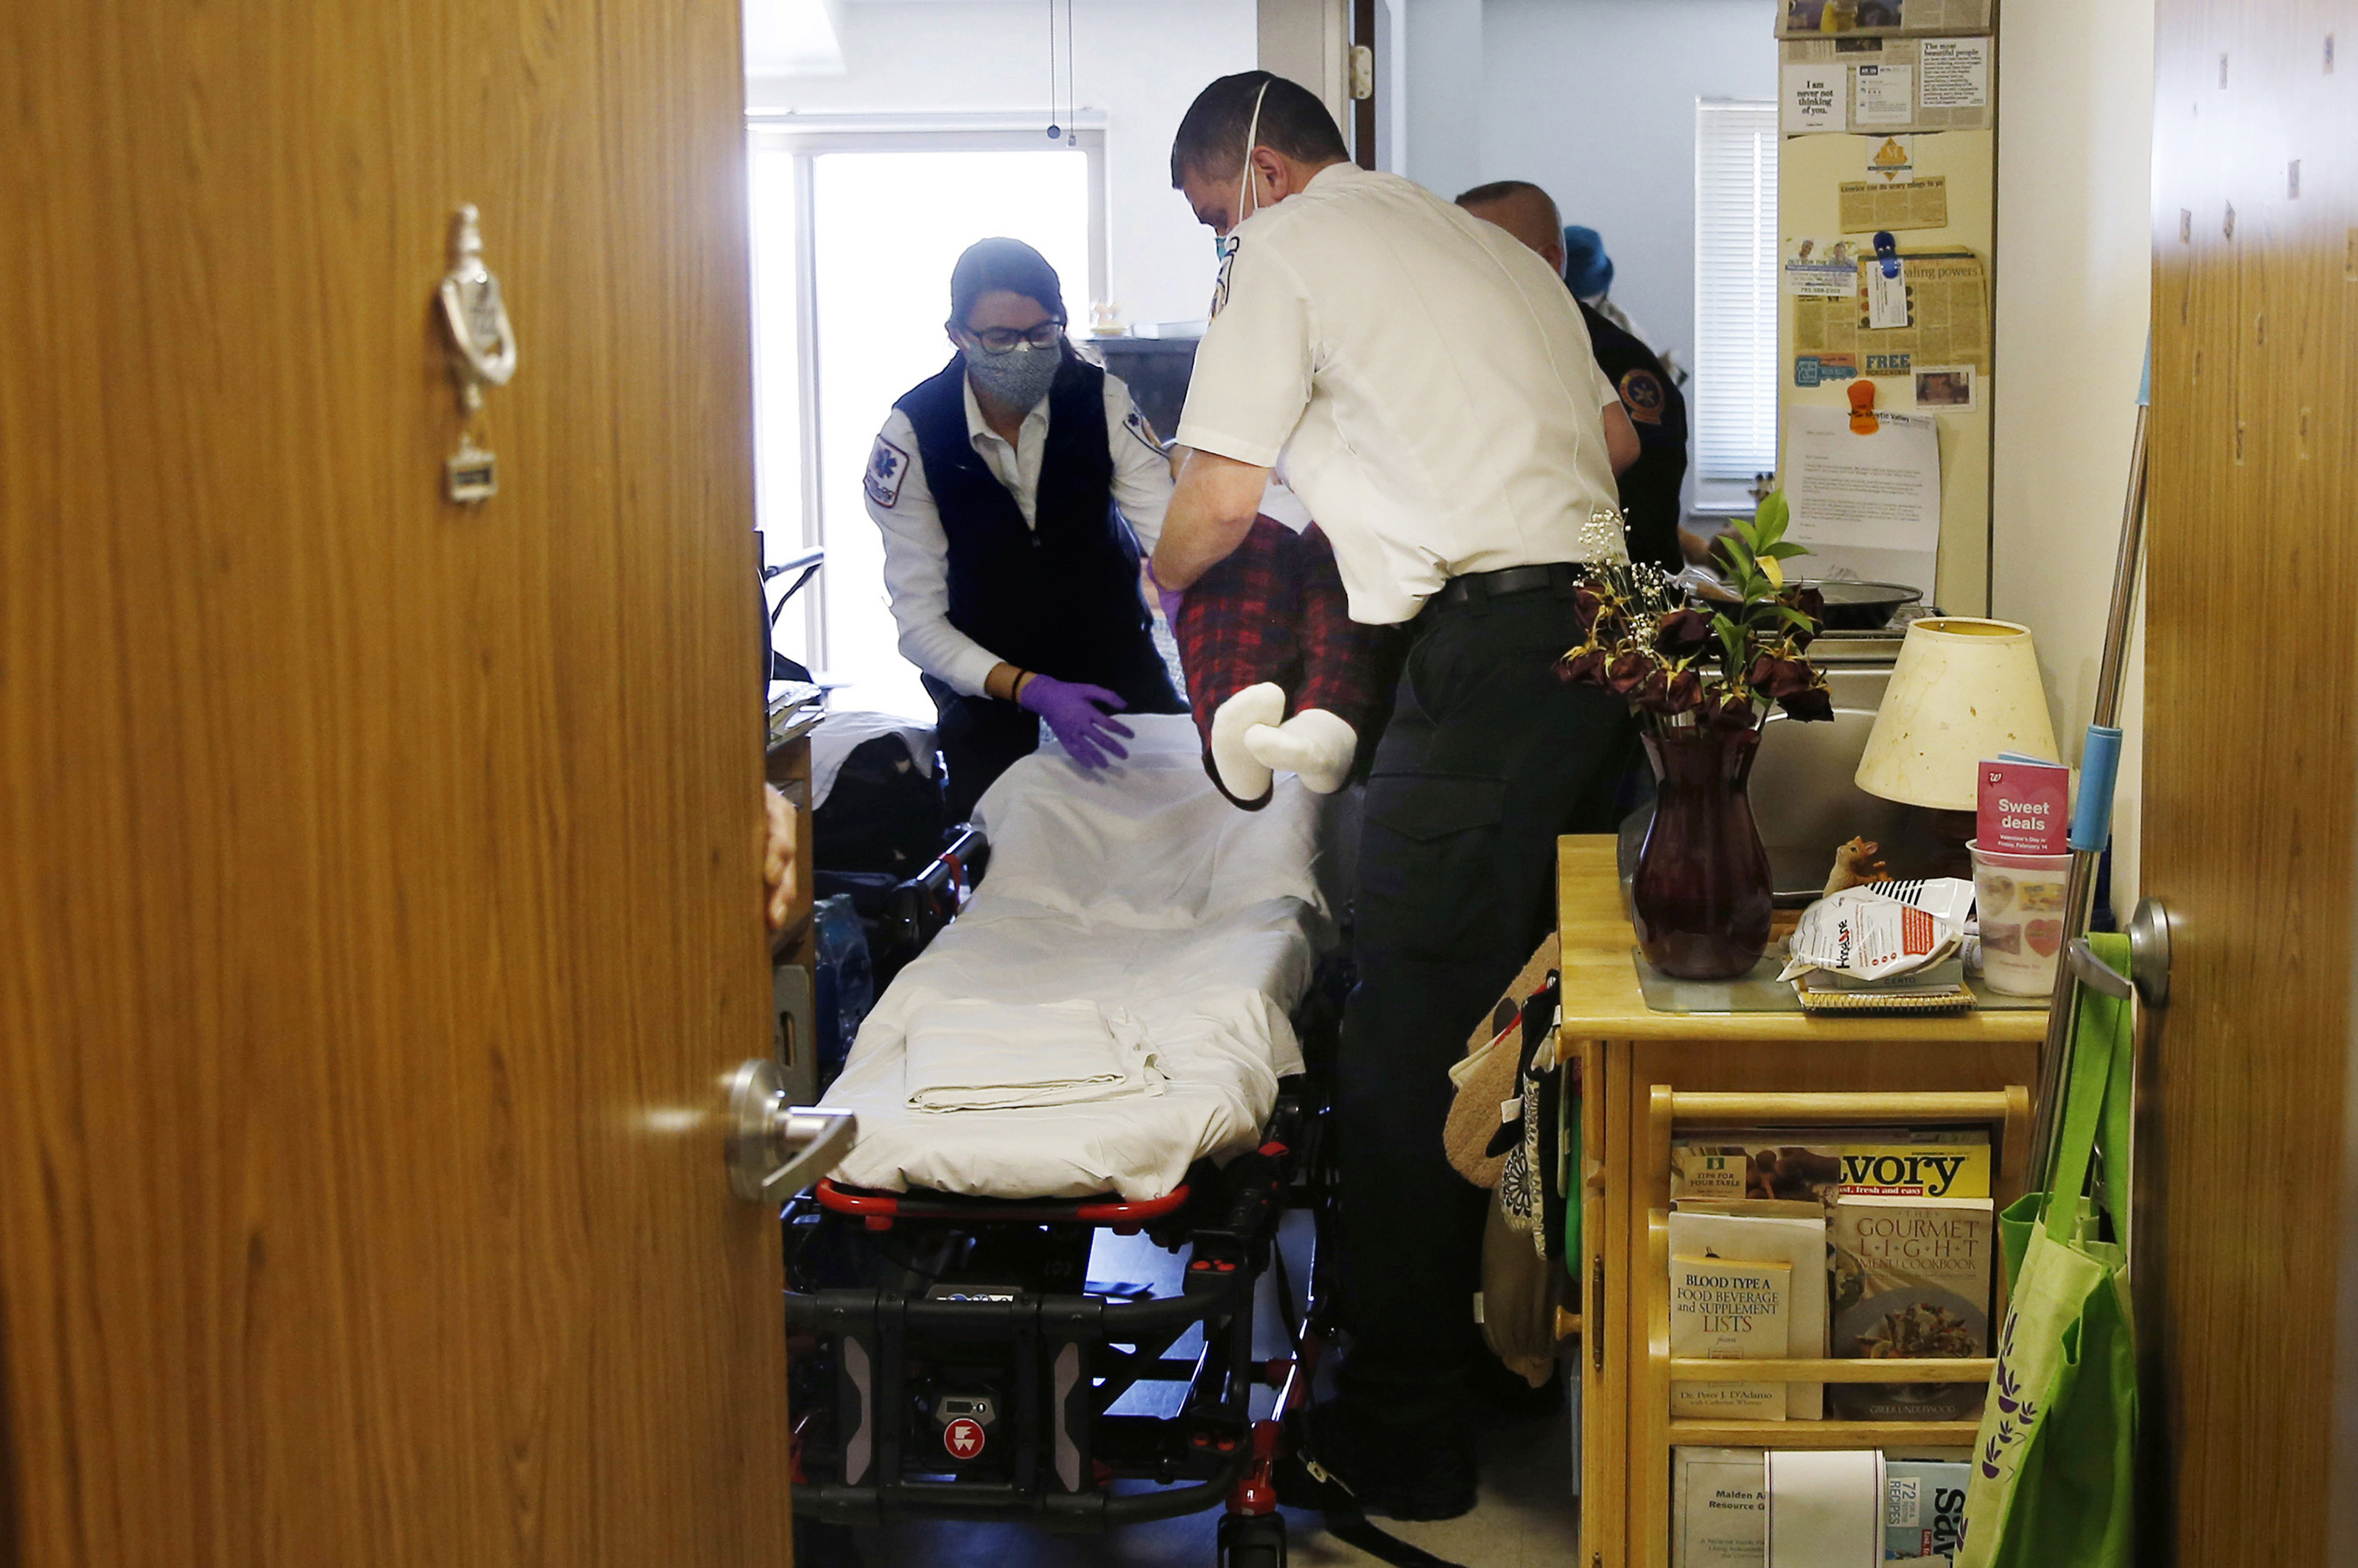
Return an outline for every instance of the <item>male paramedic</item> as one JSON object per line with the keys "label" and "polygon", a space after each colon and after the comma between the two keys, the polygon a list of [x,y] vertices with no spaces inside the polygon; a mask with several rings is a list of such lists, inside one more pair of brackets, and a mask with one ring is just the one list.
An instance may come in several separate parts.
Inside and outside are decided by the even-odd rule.
{"label": "male paramedic", "polygon": [[1153,546],[1172,483],[1169,462],[1120,381],[1072,351],[1058,275],[1033,246],[997,237],[971,244],[953,266],[947,334],[958,353],[896,403],[875,442],[864,481],[869,512],[883,535],[886,583],[903,654],[918,666],[937,708],[952,820],[964,820],[990,782],[1037,747],[1044,721],[1079,767],[1093,771],[1128,754],[1120,742],[1132,733],[1116,712],[1184,712],[1152,637],[1140,583],[1139,550]]}
{"label": "male paramedic", "polygon": [[[1641,456],[1617,476],[1618,496],[1630,557],[1676,572],[1686,563],[1680,527],[1682,487],[1688,465],[1685,400],[1664,364],[1645,343],[1607,319],[1586,301],[1575,299],[1600,369],[1616,389],[1640,443]],[[1457,205],[1508,232],[1560,272],[1565,265],[1564,231],[1554,201],[1542,188],[1525,180],[1500,180],[1460,193]]]}
{"label": "male paramedic", "polygon": [[1354,621],[1409,625],[1411,644],[1368,784],[1355,914],[1357,986],[1347,1012],[1336,1111],[1341,1168],[1347,1352],[1336,1403],[1317,1409],[1297,1434],[1308,1463],[1280,1472],[1280,1499],[1306,1507],[1356,1503],[1404,1519],[1453,1518],[1473,1506],[1476,1462],[1466,1380],[1481,1348],[1472,1314],[1487,1198],[1446,1165],[1443,1143],[1451,1063],[1551,925],[1556,837],[1612,826],[1612,788],[1632,757],[1634,728],[1620,697],[1556,680],[1552,663],[1580,640],[1573,597],[1586,563],[1626,559],[1614,480],[1639,446],[1562,280],[1514,238],[1402,178],[1357,168],[1320,101],[1293,82],[1257,70],[1214,81],[1184,116],[1173,148],[1173,181],[1222,242],[1213,318],[1200,347],[1177,439],[1186,452],[1151,570],[1159,590],[1184,589],[1246,535],[1270,469],[1277,463],[1330,537]]}

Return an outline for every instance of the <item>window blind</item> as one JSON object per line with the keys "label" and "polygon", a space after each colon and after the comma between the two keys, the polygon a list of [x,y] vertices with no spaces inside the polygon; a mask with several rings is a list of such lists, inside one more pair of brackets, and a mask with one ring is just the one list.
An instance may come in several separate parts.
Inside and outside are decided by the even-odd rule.
{"label": "window blind", "polygon": [[1777,115],[1775,103],[1703,100],[1696,106],[1696,206],[1694,441],[1697,476],[1701,480],[1747,481],[1776,467],[1777,368]]}

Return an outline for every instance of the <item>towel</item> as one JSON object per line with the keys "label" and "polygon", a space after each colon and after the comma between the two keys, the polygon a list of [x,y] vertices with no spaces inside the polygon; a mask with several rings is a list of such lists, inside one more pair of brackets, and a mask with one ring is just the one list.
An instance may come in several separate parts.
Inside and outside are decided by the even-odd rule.
{"label": "towel", "polygon": [[918,1111],[941,1112],[1006,1109],[1067,1105],[1161,1094],[1164,1076],[1145,1028],[1127,1010],[1081,999],[1040,1004],[960,999],[933,1004],[909,1030],[904,1070],[908,1106]]}

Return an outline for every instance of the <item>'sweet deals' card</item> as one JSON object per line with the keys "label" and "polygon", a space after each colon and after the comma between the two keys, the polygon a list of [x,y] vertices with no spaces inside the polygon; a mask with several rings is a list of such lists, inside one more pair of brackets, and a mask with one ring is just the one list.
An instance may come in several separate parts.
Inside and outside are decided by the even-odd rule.
{"label": "'sweet deals' card", "polygon": [[2070,772],[2061,764],[2009,759],[1983,761],[1979,765],[1977,840],[1984,852],[2053,855],[2068,852]]}

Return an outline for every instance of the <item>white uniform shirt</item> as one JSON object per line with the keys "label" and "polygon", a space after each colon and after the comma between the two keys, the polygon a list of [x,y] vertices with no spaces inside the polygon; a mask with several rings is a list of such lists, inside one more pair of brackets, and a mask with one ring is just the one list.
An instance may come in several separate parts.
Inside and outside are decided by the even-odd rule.
{"label": "white uniform shirt", "polygon": [[1451,577],[1523,565],[1627,557],[1617,529],[1591,520],[1618,504],[1600,410],[1618,399],[1595,362],[1575,302],[1544,261],[1509,235],[1404,178],[1339,163],[1319,172],[1301,192],[1250,216],[1233,232],[1238,244],[1221,271],[1212,320],[1197,353],[1177,443],[1259,466],[1278,466],[1332,542],[1354,620],[1379,624],[1406,621]]}
{"label": "white uniform shirt", "polygon": [[[883,535],[885,581],[904,657],[968,697],[985,695],[984,680],[1000,660],[948,621],[947,542],[908,416],[895,407],[876,439],[866,480],[867,509]],[[1107,373],[1103,394],[1109,441],[1113,461],[1112,497],[1147,553],[1159,537],[1172,487],[1168,460],[1119,377]],[[1033,527],[1050,413],[1045,396],[1025,416],[1012,447],[987,425],[969,380],[963,382],[968,439],[992,473],[1012,493],[1027,527]]]}

